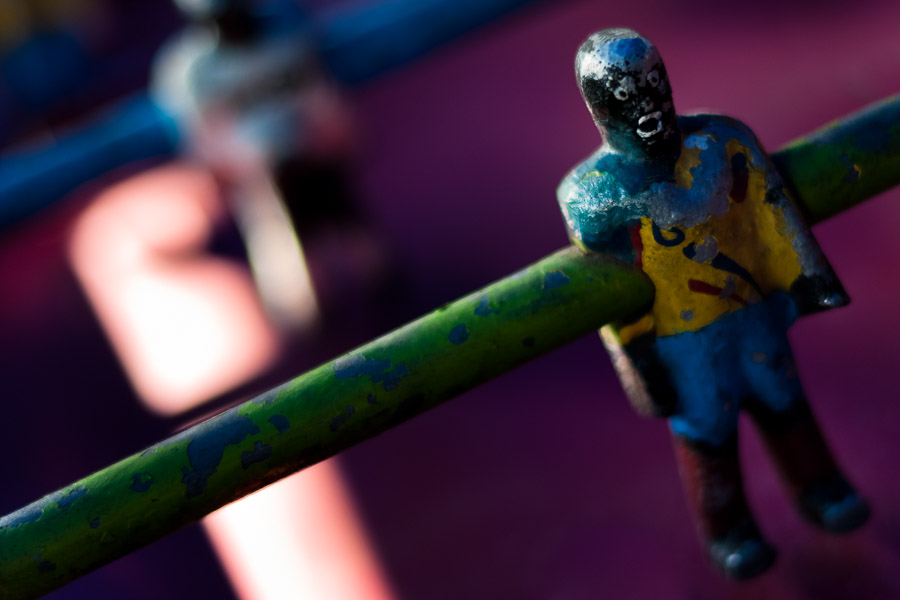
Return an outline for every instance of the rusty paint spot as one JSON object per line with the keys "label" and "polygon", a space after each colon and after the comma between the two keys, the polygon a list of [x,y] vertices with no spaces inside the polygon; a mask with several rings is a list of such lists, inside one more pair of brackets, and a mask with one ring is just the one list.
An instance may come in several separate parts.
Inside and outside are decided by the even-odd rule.
{"label": "rusty paint spot", "polygon": [[41,518],[46,507],[51,503],[55,502],[61,510],[66,510],[79,498],[87,494],[87,489],[80,485],[76,487],[57,491],[14,512],[0,518],[0,529],[14,528],[37,521]]}
{"label": "rusty paint spot", "polygon": [[264,444],[259,441],[256,441],[252,450],[246,451],[241,454],[241,460],[242,468],[246,469],[251,465],[268,459],[272,453],[272,449],[270,445]]}
{"label": "rusty paint spot", "polygon": [[544,280],[544,290],[560,287],[570,283],[570,278],[561,271],[553,271],[546,274]]}
{"label": "rusty paint spot", "polygon": [[485,294],[481,296],[478,306],[475,309],[474,314],[481,316],[488,316],[492,314],[499,314],[500,311],[495,309],[490,306],[489,301],[489,294]]}
{"label": "rusty paint spot", "polygon": [[468,329],[464,323],[455,326],[451,331],[448,338],[450,342],[456,345],[459,345],[463,343],[468,339],[469,335]]}
{"label": "rusty paint spot", "polygon": [[407,367],[402,363],[398,363],[391,368],[392,364],[390,360],[368,359],[360,355],[350,355],[334,361],[333,366],[335,377],[339,379],[351,379],[368,375],[373,383],[381,383],[385,391],[390,391],[398,387],[401,380],[409,374]]}
{"label": "rusty paint spot", "polygon": [[146,472],[132,474],[132,478],[133,482],[129,489],[135,492],[142,493],[148,491],[152,485],[153,479],[150,473]]}
{"label": "rusty paint spot", "polygon": [[83,486],[78,486],[72,489],[71,489],[63,495],[57,500],[60,509],[64,510],[69,508],[77,499],[87,494],[87,489]]}
{"label": "rusty paint spot", "polygon": [[259,405],[271,405],[275,400],[280,392],[288,388],[291,382],[287,382],[261,394],[252,400],[253,403]]}
{"label": "rusty paint spot", "polygon": [[843,180],[848,183],[854,183],[860,179],[861,172],[859,166],[852,161],[848,155],[842,154],[840,157],[840,161],[845,168]]}
{"label": "rusty paint spot", "polygon": [[338,431],[355,413],[355,407],[349,404],[342,413],[333,418],[330,424],[330,430],[334,432]]}
{"label": "rusty paint spot", "polygon": [[193,436],[187,447],[187,456],[190,466],[182,468],[182,481],[186,486],[186,498],[192,498],[201,494],[205,488],[208,478],[217,471],[227,446],[238,444],[250,435],[261,433],[259,429],[251,419],[231,410],[200,424],[193,429],[185,432],[186,436]]}
{"label": "rusty paint spot", "polygon": [[290,423],[288,419],[284,415],[276,414],[269,417],[266,421],[274,426],[278,431],[280,435],[284,433],[290,428]]}

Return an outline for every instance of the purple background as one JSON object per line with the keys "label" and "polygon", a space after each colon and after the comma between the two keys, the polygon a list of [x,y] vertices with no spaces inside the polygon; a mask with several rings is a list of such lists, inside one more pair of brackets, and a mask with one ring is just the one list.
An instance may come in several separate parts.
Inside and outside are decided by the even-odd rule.
{"label": "purple background", "polygon": [[[850,307],[802,320],[791,333],[810,400],[840,461],[873,504],[874,518],[861,533],[837,539],[814,531],[794,513],[750,426],[741,431],[750,500],[764,531],[781,553],[772,572],[748,584],[727,583],[707,566],[685,507],[665,424],[632,415],[596,335],[586,337],[345,453],[340,457],[392,583],[402,598],[889,598],[900,597],[900,481],[895,470],[900,454],[900,397],[896,376],[900,320],[897,316],[900,208],[896,190],[817,227],[815,232],[854,300]],[[576,47],[591,31],[612,26],[631,26],[654,41],[665,59],[680,113],[711,109],[746,121],[769,149],[897,90],[900,83],[900,5],[893,0],[825,1],[721,3],[710,0],[618,2],[571,1],[534,6],[352,93],[366,137],[359,184],[364,202],[397,250],[409,285],[391,317],[377,316],[371,308],[349,306],[354,316],[323,339],[302,344],[270,380],[301,371],[393,326],[531,263],[567,243],[553,193],[561,176],[600,142],[577,91],[571,69]],[[62,257],[69,210],[65,207],[0,238],[0,375],[4,388],[0,514],[11,510],[159,439],[180,422],[149,417],[138,405]],[[51,598],[227,598],[231,594],[198,528],[191,527],[56,592]]]}

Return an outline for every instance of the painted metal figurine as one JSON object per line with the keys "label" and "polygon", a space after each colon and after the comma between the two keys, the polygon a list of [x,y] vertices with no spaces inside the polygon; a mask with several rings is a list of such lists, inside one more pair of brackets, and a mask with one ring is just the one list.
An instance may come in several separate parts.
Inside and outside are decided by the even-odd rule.
{"label": "painted metal figurine", "polygon": [[589,36],[578,51],[575,66],[580,91],[605,143],[566,177],[558,188],[558,199],[573,242],[587,252],[606,252],[645,271],[657,289],[650,311],[602,328],[601,336],[632,404],[641,414],[668,417],[683,481],[710,558],[726,575],[743,580],[767,570],[776,554],[759,532],[745,500],[738,456],[737,427],[740,408],[752,415],[802,514],[826,531],[844,534],[867,520],[869,507],[842,475],[826,445],[805,399],[785,332],[797,316],[845,305],[849,299],[789,196],[773,164],[745,124],[719,115],[676,116],[666,71],[657,50],[649,41],[630,29],[608,29]]}

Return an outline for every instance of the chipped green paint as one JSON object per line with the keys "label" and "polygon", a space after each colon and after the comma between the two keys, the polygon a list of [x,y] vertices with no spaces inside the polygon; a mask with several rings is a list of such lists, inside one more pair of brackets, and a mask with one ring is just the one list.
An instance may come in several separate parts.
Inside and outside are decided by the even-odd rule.
{"label": "chipped green paint", "polygon": [[900,183],[900,95],[896,95],[828,125],[792,143],[771,156],[812,224],[820,222],[880,193]]}
{"label": "chipped green paint", "polygon": [[195,521],[218,508],[298,470],[325,459],[543,353],[583,335],[652,301],[652,287],[643,275],[596,255],[585,255],[575,248],[566,248],[525,269],[442,308],[256,398],[212,418],[0,519],[0,598],[28,598],[38,596]]}

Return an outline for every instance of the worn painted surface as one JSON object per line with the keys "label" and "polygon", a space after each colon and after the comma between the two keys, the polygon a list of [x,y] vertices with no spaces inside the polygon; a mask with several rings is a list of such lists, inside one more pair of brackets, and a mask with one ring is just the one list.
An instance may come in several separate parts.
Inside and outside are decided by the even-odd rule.
{"label": "worn painted surface", "polygon": [[256,398],[223,413],[0,519],[0,598],[33,598],[192,522],[222,506],[284,476],[342,451],[517,365],[587,333],[652,301],[652,287],[643,275],[598,255],[586,255],[571,246],[528,268],[438,310]]}
{"label": "worn painted surface", "polygon": [[820,222],[900,183],[900,96],[892,96],[849,116],[834,122],[789,144],[772,157],[811,223]]}
{"label": "worn painted surface", "polygon": [[[743,580],[764,572],[776,555],[757,529],[743,494],[737,450],[738,415],[741,408],[751,412],[764,436],[779,436],[769,447],[805,516],[828,531],[842,533],[859,527],[868,518],[868,507],[839,472],[808,410],[786,333],[798,315],[843,306],[849,300],[776,169],[750,129],[734,119],[716,115],[676,116],[666,72],[658,52],[647,39],[629,29],[610,29],[593,34],[580,46],[575,65],[579,88],[605,144],[566,176],[558,189],[558,200],[573,242],[587,250],[611,253],[643,270],[656,287],[655,303],[639,318],[607,324],[600,334],[633,405],[640,413],[669,417],[681,474],[711,561],[728,576]],[[857,131],[853,142],[860,152],[884,150],[883,138],[869,140]],[[851,164],[853,177],[831,165],[840,181],[853,186],[861,171]]]}
{"label": "worn painted surface", "polygon": [[[565,177],[558,190],[558,200],[573,242],[591,251],[608,252],[644,270],[659,290],[652,310],[640,321],[611,325],[606,345],[627,344],[639,336],[661,337],[700,330],[724,316],[754,304],[779,291],[790,292],[804,313],[843,305],[848,300],[772,164],[751,131],[737,120],[717,115],[676,116],[665,68],[653,44],[629,30],[614,29],[596,33],[584,43],[575,61],[581,92],[605,143]],[[645,395],[645,390],[629,385],[631,391]],[[631,369],[624,358],[617,363]]]}

